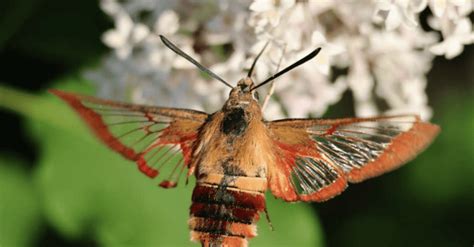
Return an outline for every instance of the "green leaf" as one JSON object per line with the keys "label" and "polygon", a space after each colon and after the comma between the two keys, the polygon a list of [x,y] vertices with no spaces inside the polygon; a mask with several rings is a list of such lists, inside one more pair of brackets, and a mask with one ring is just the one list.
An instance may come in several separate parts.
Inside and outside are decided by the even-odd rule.
{"label": "green leaf", "polygon": [[319,219],[308,203],[289,203],[276,199],[269,193],[267,193],[267,208],[274,230],[271,230],[263,214],[258,224],[258,236],[250,241],[250,246],[324,246],[324,242],[322,230],[319,223]]}
{"label": "green leaf", "polygon": [[[17,113],[30,120],[41,122],[59,128],[68,130],[74,133],[77,128],[83,128],[83,125],[81,125],[67,106],[58,100],[52,94],[46,93],[42,96],[30,94],[19,90],[4,86],[0,84],[0,107]],[[90,92],[91,90],[87,86],[87,84],[83,83],[79,91],[78,87],[81,83],[76,79],[63,80],[64,85],[61,89],[83,92]]]}
{"label": "green leaf", "polygon": [[0,157],[0,246],[13,246],[17,247],[24,246],[31,246],[35,240],[38,234],[39,226],[41,223],[41,210],[36,189],[32,180],[32,176],[22,169],[21,161],[11,158],[7,158],[2,154]]}
{"label": "green leaf", "polygon": [[67,131],[53,128],[43,125],[35,126],[34,131],[41,131],[42,154],[38,176],[39,186],[44,193],[46,213],[48,217],[58,228],[64,234],[73,238],[88,237],[95,239],[102,245],[116,246],[123,245],[150,246],[159,243],[185,244],[188,240],[182,236],[188,236],[186,222],[188,206],[184,199],[190,200],[190,189],[164,190],[157,188],[156,184],[140,174],[132,162],[128,162],[118,155],[109,150],[90,136],[88,132],[81,132],[84,138],[77,138]]}
{"label": "green leaf", "polygon": [[469,201],[473,204],[472,189],[472,183],[474,175],[474,168],[473,164],[474,158],[474,128],[474,110],[472,107],[467,110],[462,106],[473,106],[473,97],[469,97],[461,98],[457,97],[455,98],[445,98],[438,109],[437,114],[443,117],[438,120],[433,120],[441,126],[441,133],[431,146],[412,163],[406,171],[407,181],[407,191],[410,191],[417,198],[429,204],[435,203],[440,205],[449,202],[464,200]]}

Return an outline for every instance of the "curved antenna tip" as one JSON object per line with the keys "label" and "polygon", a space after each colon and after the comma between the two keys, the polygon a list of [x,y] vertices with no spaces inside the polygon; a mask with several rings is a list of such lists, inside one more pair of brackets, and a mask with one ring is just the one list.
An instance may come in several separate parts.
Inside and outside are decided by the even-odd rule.
{"label": "curved antenna tip", "polygon": [[190,56],[180,49],[170,41],[164,36],[160,34],[158,35],[164,44],[166,46],[178,55],[182,57],[187,60],[193,64],[208,75],[215,79],[219,80],[220,81],[227,86],[231,88],[233,88],[233,86],[228,83],[220,77],[207,68],[202,65]]}
{"label": "curved antenna tip", "polygon": [[269,41],[267,41],[261,50],[257,55],[254,60],[251,66],[251,67],[248,72],[247,77],[251,77],[255,66],[258,60],[263,53],[266,48],[269,44]]}
{"label": "curved antenna tip", "polygon": [[310,60],[316,56],[321,50],[321,47],[317,48],[307,55],[294,63],[290,65],[284,69],[273,75],[268,78],[259,84],[250,89],[253,90],[254,90],[272,81],[278,77],[293,69],[306,62]]}

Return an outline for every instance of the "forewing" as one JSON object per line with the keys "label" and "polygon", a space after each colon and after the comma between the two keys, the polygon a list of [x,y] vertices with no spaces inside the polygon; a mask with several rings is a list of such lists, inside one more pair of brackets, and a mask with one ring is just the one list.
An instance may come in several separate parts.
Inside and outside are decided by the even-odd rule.
{"label": "forewing", "polygon": [[439,132],[439,127],[429,123],[423,122],[415,115],[368,118],[353,118],[329,120],[304,119],[284,120],[270,122],[269,127],[275,146],[276,163],[269,168],[269,182],[272,193],[288,201],[321,201],[329,199],[342,192],[349,182],[355,183],[385,173],[398,167],[412,159],[430,143]]}
{"label": "forewing", "polygon": [[156,177],[163,166],[174,166],[168,180],[161,182],[160,186],[167,188],[175,186],[178,179],[185,167],[190,165],[191,151],[199,130],[208,117],[206,113],[190,110],[147,106],[122,103],[55,90],[49,91],[58,96],[70,105],[82,118],[102,141],[112,149],[118,152],[127,159],[135,161],[140,171],[151,178]]}

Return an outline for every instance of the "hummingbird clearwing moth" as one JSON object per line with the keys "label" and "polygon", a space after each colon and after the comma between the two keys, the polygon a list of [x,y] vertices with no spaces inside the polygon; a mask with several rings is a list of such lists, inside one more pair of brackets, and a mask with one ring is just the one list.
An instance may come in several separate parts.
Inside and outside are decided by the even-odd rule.
{"label": "hummingbird clearwing moth", "polygon": [[165,45],[217,80],[232,88],[228,99],[220,110],[211,114],[192,110],[128,104],[55,90],[49,91],[67,102],[82,118],[100,140],[127,159],[134,161],[142,173],[151,178],[158,176],[162,166],[173,166],[172,172],[159,185],[164,188],[174,188],[185,170],[188,177],[194,175],[198,181],[193,191],[189,224],[192,240],[201,242],[202,246],[247,246],[248,239],[256,236],[256,222],[259,218],[259,214],[266,210],[264,192],[269,189],[274,196],[290,202],[303,201],[325,201],[341,193],[349,183],[356,183],[392,170],[411,160],[431,143],[440,130],[437,125],[421,121],[417,115],[384,116],[369,118],[349,118],[328,120],[318,119],[286,119],[274,121],[264,121],[255,90],[316,56],[320,49],[316,49],[305,57],[256,85],[251,78],[253,69],[259,56],[263,53],[263,49],[255,59],[246,77],[242,79],[233,87],[179,49],[164,37],[160,36]]}

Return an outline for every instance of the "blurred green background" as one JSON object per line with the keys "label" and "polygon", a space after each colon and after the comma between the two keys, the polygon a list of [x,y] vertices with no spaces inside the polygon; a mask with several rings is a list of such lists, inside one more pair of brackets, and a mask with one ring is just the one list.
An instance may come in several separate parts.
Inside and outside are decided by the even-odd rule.
{"label": "blurred green background", "polygon": [[[93,68],[108,51],[100,42],[100,35],[113,25],[99,9],[97,1],[18,0],[0,2],[0,122],[1,127],[0,150],[0,246],[191,246],[187,225],[188,211],[192,186],[181,186],[172,190],[164,190],[138,172],[134,164],[126,161],[97,142],[75,115],[61,102],[44,91],[51,87],[92,94],[95,90],[80,74],[84,68]],[[442,133],[429,149],[408,165],[392,173],[352,186],[343,194],[327,202],[319,204],[287,204],[267,196],[269,204],[268,208],[275,230],[271,231],[263,218],[259,224],[259,236],[250,242],[254,246],[473,246],[474,236],[474,46],[469,46],[462,55],[452,60],[437,58],[429,75],[428,94],[434,110],[433,122],[442,126]],[[347,92],[342,101],[327,112],[328,118],[352,115],[351,95]]]}

